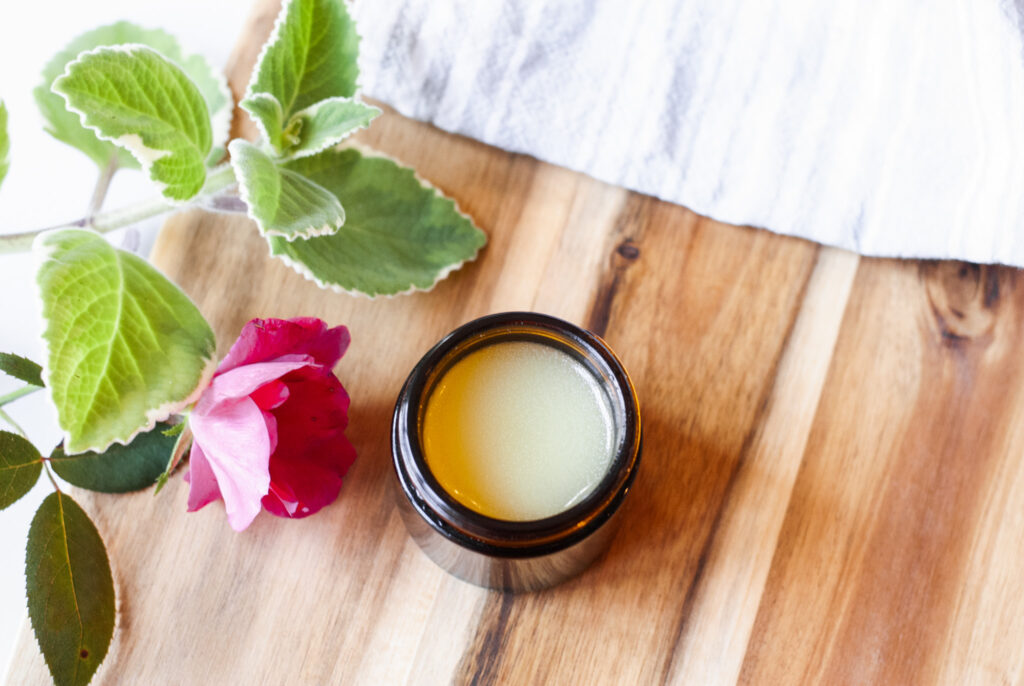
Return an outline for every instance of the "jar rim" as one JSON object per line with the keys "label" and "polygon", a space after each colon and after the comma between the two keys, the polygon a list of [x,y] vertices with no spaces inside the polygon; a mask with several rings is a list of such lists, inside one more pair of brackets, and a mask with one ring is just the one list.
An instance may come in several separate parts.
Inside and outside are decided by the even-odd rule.
{"label": "jar rim", "polygon": [[[639,407],[634,387],[619,358],[599,336],[551,315],[522,311],[492,314],[467,322],[444,337],[422,357],[409,375],[399,395],[392,422],[392,458],[403,493],[430,526],[457,544],[494,556],[525,557],[548,554],[574,544],[600,527],[618,508],[633,482],[640,457],[642,437]],[[459,359],[481,347],[508,340],[535,340],[573,354],[605,388],[623,431],[606,474],[587,496],[570,508],[541,519],[516,521],[493,518],[467,507],[444,489],[430,470],[420,440],[422,411],[435,383]]]}

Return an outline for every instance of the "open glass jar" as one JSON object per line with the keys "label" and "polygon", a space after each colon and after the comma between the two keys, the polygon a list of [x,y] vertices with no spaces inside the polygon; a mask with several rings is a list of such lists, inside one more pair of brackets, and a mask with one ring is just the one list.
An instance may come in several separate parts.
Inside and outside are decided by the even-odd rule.
{"label": "open glass jar", "polygon": [[[415,541],[434,562],[459,578],[486,587],[509,591],[532,591],[554,585],[585,570],[605,549],[613,536],[617,513],[635,477],[641,453],[641,421],[635,390],[621,362],[599,337],[563,320],[529,311],[489,315],[463,325],[435,345],[412,370],[397,400],[392,427],[392,455],[400,492],[397,499],[405,525]],[[527,519],[492,516],[455,488],[447,491],[429,464],[441,465],[447,454],[426,454],[423,429],[433,395],[458,374],[466,375],[466,360],[507,350],[490,347],[526,343],[544,359],[554,356],[577,369],[600,397],[601,416],[606,417],[610,453],[592,484],[562,510],[541,517]],[[553,477],[560,477],[559,465],[552,463]]]}

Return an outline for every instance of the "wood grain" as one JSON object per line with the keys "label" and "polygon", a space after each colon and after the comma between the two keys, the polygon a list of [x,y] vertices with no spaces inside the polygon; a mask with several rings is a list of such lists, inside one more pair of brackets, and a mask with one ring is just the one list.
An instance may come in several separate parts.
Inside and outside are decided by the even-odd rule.
{"label": "wood grain", "polygon": [[[244,535],[231,532],[218,506],[185,515],[186,487],[178,478],[156,499],[149,493],[115,497],[78,494],[109,546],[119,593],[118,631],[95,683],[252,684],[397,683],[761,684],[1007,684],[1024,683],[1024,596],[1024,460],[1024,293],[1015,270],[966,264],[872,260],[759,230],[724,225],[669,204],[446,133],[388,112],[360,140],[410,164],[459,202],[490,235],[482,255],[428,293],[375,301],[323,292],[271,258],[248,219],[189,212],[169,218],[154,251],[154,261],[190,294],[215,326],[223,350],[250,317],[314,315],[351,327],[354,343],[337,371],[353,397],[351,437],[360,454],[336,505],[296,523],[262,515]],[[490,592],[460,582],[437,569],[408,539],[392,503],[388,429],[392,405],[407,371],[438,338],[462,322],[490,312],[521,308],[542,311],[582,323],[605,336],[632,374],[642,403],[646,433],[642,468],[616,540],[594,569],[557,588],[524,596]],[[242,88],[277,5],[260,2],[229,69],[236,95]],[[48,675],[27,629],[8,677],[8,684],[46,684]]]}

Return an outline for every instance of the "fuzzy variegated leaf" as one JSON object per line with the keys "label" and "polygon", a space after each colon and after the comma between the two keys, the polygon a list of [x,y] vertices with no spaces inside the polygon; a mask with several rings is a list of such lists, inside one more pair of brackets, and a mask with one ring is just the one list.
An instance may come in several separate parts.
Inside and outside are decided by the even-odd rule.
{"label": "fuzzy variegated leaf", "polygon": [[211,328],[188,297],[145,260],[109,245],[100,235],[88,230],[63,230],[40,234],[33,247],[40,267],[36,275],[45,326],[43,338],[46,349],[43,377],[54,401],[67,453],[102,452],[114,442],[128,444],[139,431],[146,431],[195,400],[213,373],[215,358],[215,340]]}
{"label": "fuzzy variegated leaf", "polygon": [[98,48],[84,53],[67,65],[66,72],[53,83],[53,91],[64,98],[68,107],[79,115],[83,125],[91,129],[101,138],[126,148],[138,161],[166,198],[178,202],[190,199],[200,191],[206,179],[206,161],[212,150],[212,135],[210,119],[205,100],[199,90],[182,69],[149,47],[137,45]]}
{"label": "fuzzy variegated leaf", "polygon": [[350,98],[356,94],[358,74],[358,36],[355,25],[342,0],[285,0],[270,38],[258,60],[248,90],[248,94],[264,93],[273,96],[282,107],[282,123],[288,122],[294,114],[324,100],[337,97]]}
{"label": "fuzzy variegated leaf", "polygon": [[330,98],[294,114],[288,128],[295,130],[296,142],[285,152],[292,157],[308,157],[335,146],[357,130],[368,127],[374,118],[381,114],[379,109],[350,98]]}
{"label": "fuzzy variegated leaf", "polygon": [[256,123],[262,135],[270,144],[278,156],[291,157],[304,157],[311,156],[336,145],[359,129],[368,127],[372,120],[380,114],[380,110],[353,98],[330,98],[293,114],[285,125],[282,107],[274,96],[264,93],[251,94],[239,104],[247,111]]}
{"label": "fuzzy variegated leaf", "polygon": [[274,96],[264,93],[256,93],[248,96],[239,103],[240,107],[248,113],[257,126],[262,136],[274,149],[280,155],[285,148],[293,145],[296,141],[293,137],[284,135],[284,116],[281,105]]}
{"label": "fuzzy variegated leaf", "polygon": [[487,238],[456,206],[454,202],[419,180],[411,170],[386,157],[366,155],[355,149],[332,149],[311,157],[293,160],[284,165],[284,169],[300,174],[331,192],[346,207],[345,225],[333,235],[289,242],[278,237],[269,237],[271,252],[322,287],[371,295],[390,295],[417,289],[427,290],[464,262],[473,259]]}
{"label": "fuzzy variegated leaf", "polygon": [[337,198],[329,191],[298,173],[283,168],[255,146],[241,139],[235,139],[230,145],[231,158],[241,195],[247,205],[249,217],[256,221],[263,235],[281,237],[287,241],[335,233],[345,220],[345,213]]}
{"label": "fuzzy variegated leaf", "polygon": [[76,37],[47,63],[43,70],[41,83],[32,92],[46,124],[46,131],[56,138],[82,151],[103,169],[114,157],[120,167],[137,168],[138,164],[128,151],[100,138],[90,129],[83,126],[78,115],[67,109],[63,98],[50,90],[54,80],[63,74],[67,65],[81,53],[98,47],[131,44],[141,44],[151,47],[179,66],[197,86],[205,101],[211,117],[212,147],[207,163],[217,162],[223,156],[230,129],[233,101],[224,76],[214,69],[202,55],[186,54],[173,36],[161,29],[147,29],[122,21],[91,30]]}

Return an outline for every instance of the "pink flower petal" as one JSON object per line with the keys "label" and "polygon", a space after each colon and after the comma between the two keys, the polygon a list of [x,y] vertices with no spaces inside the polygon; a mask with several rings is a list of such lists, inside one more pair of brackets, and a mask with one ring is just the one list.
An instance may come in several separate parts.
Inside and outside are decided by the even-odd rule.
{"label": "pink flower petal", "polygon": [[222,497],[215,477],[204,453],[198,444],[193,443],[190,453],[189,462],[189,469],[185,477],[190,486],[188,502],[188,511],[193,512]]}
{"label": "pink flower petal", "polygon": [[[269,493],[263,499],[263,506],[271,513],[281,517],[295,517],[299,507],[298,497],[288,488],[286,483],[279,482],[275,483],[272,479],[269,489]],[[304,516],[299,513],[299,517]]]}
{"label": "pink flower petal", "polygon": [[273,361],[243,366],[215,376],[209,387],[205,390],[196,405],[194,414],[204,414],[213,406],[223,401],[245,397],[252,393],[262,386],[276,380],[293,370],[315,363],[312,357],[307,355],[285,355]]}
{"label": "pink flower petal", "polygon": [[261,498],[269,491],[269,459],[271,451],[270,436],[263,413],[252,399],[246,398],[224,401],[206,407],[203,413],[193,412],[190,423],[194,436],[194,444],[199,446],[215,478],[224,502],[229,524],[237,531],[244,530],[261,510]]}
{"label": "pink flower petal", "polygon": [[223,373],[240,366],[267,361],[288,354],[306,354],[312,356],[317,363],[329,369],[333,367],[346,351],[350,342],[350,336],[346,327],[340,326],[328,329],[326,323],[316,318],[298,318],[290,320],[272,319],[255,319],[246,324],[237,340],[219,366],[218,372]]}
{"label": "pink flower petal", "polygon": [[289,399],[273,411],[278,427],[278,444],[270,459],[271,489],[262,502],[268,512],[283,517],[304,517],[316,512],[337,498],[345,474],[355,459],[355,451],[345,435],[349,397],[335,376],[317,367],[307,367],[291,373],[282,380],[289,385]]}
{"label": "pink flower petal", "polygon": [[250,398],[263,410],[267,411],[275,408],[281,405],[288,397],[289,393],[287,385],[277,379],[268,383],[258,388],[250,394]]}

